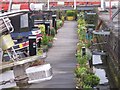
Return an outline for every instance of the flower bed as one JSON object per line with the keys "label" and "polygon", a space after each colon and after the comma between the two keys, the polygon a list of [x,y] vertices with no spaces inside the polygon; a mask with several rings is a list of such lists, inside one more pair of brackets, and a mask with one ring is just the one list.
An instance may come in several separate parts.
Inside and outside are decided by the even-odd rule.
{"label": "flower bed", "polygon": [[86,88],[88,89],[86,90],[91,89],[99,84],[100,80],[99,77],[97,77],[93,72],[91,67],[90,69],[89,60],[91,57],[86,53],[84,56],[83,53],[82,48],[85,47],[85,48],[89,48],[91,43],[90,41],[86,39],[86,23],[83,17],[80,17],[77,22],[78,22],[78,33],[77,31],[78,35],[79,41],[77,45],[77,54],[76,52],[77,63],[78,63],[75,69],[76,83],[76,88],[79,89],[86,89]]}

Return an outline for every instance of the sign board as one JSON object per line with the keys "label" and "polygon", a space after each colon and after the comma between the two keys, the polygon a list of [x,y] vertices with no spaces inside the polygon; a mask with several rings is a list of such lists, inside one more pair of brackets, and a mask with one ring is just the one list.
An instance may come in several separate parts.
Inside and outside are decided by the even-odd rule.
{"label": "sign board", "polygon": [[30,8],[33,12],[34,9],[36,11],[43,10],[44,3],[38,3],[36,4],[32,3],[30,4]]}
{"label": "sign board", "polygon": [[57,5],[64,5],[64,2],[63,1],[59,1],[58,0]]}
{"label": "sign board", "polygon": [[20,10],[20,8],[21,4],[12,4],[12,10]]}
{"label": "sign board", "polygon": [[21,28],[29,27],[28,26],[28,14],[25,14],[20,16],[21,17],[20,20],[21,18],[20,22]]}
{"label": "sign board", "polygon": [[93,34],[98,35],[110,35],[110,31],[93,31]]}
{"label": "sign board", "polygon": [[102,64],[101,55],[92,55],[92,59],[93,65]]}

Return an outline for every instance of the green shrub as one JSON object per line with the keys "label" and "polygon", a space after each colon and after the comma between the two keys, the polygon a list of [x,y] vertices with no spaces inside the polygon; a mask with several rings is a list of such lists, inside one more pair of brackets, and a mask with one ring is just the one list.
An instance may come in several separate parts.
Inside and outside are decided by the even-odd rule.
{"label": "green shrub", "polygon": [[87,60],[87,56],[78,56],[77,58],[77,62],[81,65],[79,66],[86,66]]}
{"label": "green shrub", "polygon": [[94,87],[98,85],[100,81],[99,77],[93,74],[88,74],[84,79],[85,86],[86,85],[90,85],[88,86]]}
{"label": "green shrub", "polygon": [[65,17],[63,15],[61,19],[63,22],[65,19]]}
{"label": "green shrub", "polygon": [[86,24],[85,20],[80,18],[80,20],[79,18],[77,22],[78,24],[79,25],[83,27],[87,26],[86,25]]}
{"label": "green shrub", "polygon": [[48,41],[51,42],[53,41],[53,37],[51,36],[46,36],[48,37]]}
{"label": "green shrub", "polygon": [[53,27],[51,28],[50,29],[50,33],[53,38],[55,35],[55,28]]}
{"label": "green shrub", "polygon": [[62,28],[63,22],[62,20],[57,20],[57,28],[58,30],[61,26]]}
{"label": "green shrub", "polygon": [[73,10],[67,10],[66,15],[67,16],[75,16],[75,11]]}
{"label": "green shrub", "polygon": [[50,41],[48,44],[48,48],[51,48],[52,47],[52,43]]}
{"label": "green shrub", "polygon": [[49,40],[48,37],[49,36],[43,35],[41,43],[43,44],[41,45],[48,45]]}
{"label": "green shrub", "polygon": [[86,74],[87,74],[87,69],[84,67],[78,67],[80,68],[76,68],[75,71],[76,77],[81,78]]}
{"label": "green shrub", "polygon": [[47,52],[48,50],[48,45],[42,45],[41,47],[43,50],[43,52]]}
{"label": "green shrub", "polygon": [[37,52],[37,55],[42,55],[43,53],[43,51],[39,49]]}
{"label": "green shrub", "polygon": [[45,25],[41,24],[39,25],[38,26],[38,27],[41,31],[42,34],[45,34]]}

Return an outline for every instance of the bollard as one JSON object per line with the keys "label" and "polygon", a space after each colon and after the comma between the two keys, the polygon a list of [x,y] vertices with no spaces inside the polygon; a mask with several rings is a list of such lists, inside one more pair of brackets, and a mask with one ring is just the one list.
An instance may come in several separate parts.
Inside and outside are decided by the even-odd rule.
{"label": "bollard", "polygon": [[82,56],[86,55],[86,48],[84,47],[82,47]]}
{"label": "bollard", "polygon": [[30,35],[29,38],[29,55],[32,56],[36,55],[37,51],[36,53],[36,35]]}
{"label": "bollard", "polygon": [[45,21],[45,33],[49,35],[50,35],[50,21]]}
{"label": "bollard", "polygon": [[38,41],[37,46],[39,49],[41,46],[41,37]]}
{"label": "bollard", "polygon": [[52,25],[55,29],[57,34],[57,30],[56,19],[56,15],[52,15]]}

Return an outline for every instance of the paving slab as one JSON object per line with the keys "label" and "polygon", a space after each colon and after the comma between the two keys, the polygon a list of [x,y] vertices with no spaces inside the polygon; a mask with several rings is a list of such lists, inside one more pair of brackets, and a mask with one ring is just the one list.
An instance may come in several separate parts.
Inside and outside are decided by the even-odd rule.
{"label": "paving slab", "polygon": [[64,26],[58,30],[58,34],[56,36],[57,39],[54,41],[53,46],[48,52],[47,55],[46,62],[50,63],[53,69],[53,78],[51,80],[47,81],[40,82],[35,84],[30,85],[29,89],[30,88],[75,88],[75,82],[74,69],[76,65],[76,59],[75,55],[76,51],[76,45],[78,41],[77,36],[77,22],[75,21],[65,21]]}

